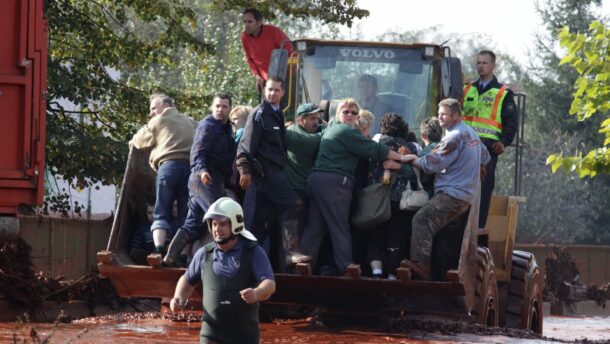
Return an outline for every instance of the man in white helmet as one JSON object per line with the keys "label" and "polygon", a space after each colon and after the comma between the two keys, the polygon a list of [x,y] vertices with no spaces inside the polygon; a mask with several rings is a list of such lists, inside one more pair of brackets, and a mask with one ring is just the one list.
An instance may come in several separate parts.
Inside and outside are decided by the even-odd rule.
{"label": "man in white helmet", "polygon": [[203,316],[200,337],[200,343],[259,343],[259,302],[266,300],[275,292],[275,282],[271,265],[264,251],[257,243],[253,234],[244,228],[244,218],[242,208],[238,203],[227,197],[222,197],[211,205],[204,217],[214,241],[198,250],[184,275],[179,280],[170,307],[173,312],[182,308],[198,282],[202,280],[203,290]]}

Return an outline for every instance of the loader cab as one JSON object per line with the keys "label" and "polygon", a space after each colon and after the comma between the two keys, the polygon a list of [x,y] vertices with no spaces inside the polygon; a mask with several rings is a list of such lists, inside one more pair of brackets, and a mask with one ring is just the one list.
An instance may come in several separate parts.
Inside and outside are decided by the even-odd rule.
{"label": "loader cab", "polygon": [[[448,59],[449,51],[437,45],[425,44],[416,44],[412,45],[374,42],[330,41],[303,39],[294,42],[295,51],[291,58],[287,78],[289,85],[286,111],[289,115],[294,114],[299,103],[312,103],[320,104],[325,111],[325,120],[333,120],[337,104],[342,98],[355,98],[363,108],[372,112],[375,117],[375,123],[372,128],[371,135],[377,134],[381,117],[387,113],[394,112],[400,114],[412,128],[417,128],[423,118],[436,115],[438,101],[449,96],[461,98],[461,72],[459,63],[452,68],[444,68],[443,63]],[[442,80],[452,73],[460,76],[455,85],[444,84]],[[451,90],[460,91],[452,95]]]}

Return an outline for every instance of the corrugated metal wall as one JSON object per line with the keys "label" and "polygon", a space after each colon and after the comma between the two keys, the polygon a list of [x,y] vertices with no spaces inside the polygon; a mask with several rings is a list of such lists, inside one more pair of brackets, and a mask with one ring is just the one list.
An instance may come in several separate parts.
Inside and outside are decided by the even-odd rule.
{"label": "corrugated metal wall", "polygon": [[[610,282],[610,246],[571,245],[565,247],[565,251],[569,253],[574,259],[577,267],[581,274],[581,280],[586,284],[594,283],[600,286]],[[544,245],[516,244],[516,249],[530,252],[534,254],[542,273],[544,273],[545,257],[553,251],[553,245]]]}
{"label": "corrugated metal wall", "polygon": [[96,267],[96,252],[105,249],[109,236],[112,224],[112,217],[102,220],[91,220],[75,219],[53,218],[41,216],[20,216],[20,236],[32,246],[31,256],[36,268],[49,276],[64,276],[68,279],[77,279],[90,269]]}
{"label": "corrugated metal wall", "polygon": [[[53,218],[38,216],[20,216],[21,235],[32,247],[32,259],[37,269],[50,276],[64,276],[68,279],[80,278],[88,269],[96,268],[96,253],[106,248],[112,224],[112,218],[101,220],[92,220]],[[582,246],[574,245],[565,247],[567,251],[573,257],[580,272],[582,281],[586,283],[594,283],[601,285],[610,282],[610,246]],[[527,251],[534,253],[542,273],[544,273],[544,262],[546,255],[552,252],[553,245],[540,245],[516,244],[516,249]]]}

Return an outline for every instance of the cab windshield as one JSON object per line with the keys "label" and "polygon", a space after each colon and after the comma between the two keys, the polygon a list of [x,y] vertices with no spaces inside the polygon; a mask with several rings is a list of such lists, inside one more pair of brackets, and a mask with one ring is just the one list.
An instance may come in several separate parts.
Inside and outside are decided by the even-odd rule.
{"label": "cab windshield", "polygon": [[379,122],[385,113],[394,112],[400,114],[409,124],[411,130],[418,134],[419,123],[429,112],[429,103],[432,75],[432,61],[424,57],[423,48],[398,49],[378,47],[329,46],[310,47],[301,57],[301,71],[299,79],[299,103],[308,102],[319,103],[322,99],[331,101],[330,118],[333,118],[339,100],[349,97],[356,99],[363,109],[371,111],[375,117],[375,123],[371,129],[371,136],[379,132]]}

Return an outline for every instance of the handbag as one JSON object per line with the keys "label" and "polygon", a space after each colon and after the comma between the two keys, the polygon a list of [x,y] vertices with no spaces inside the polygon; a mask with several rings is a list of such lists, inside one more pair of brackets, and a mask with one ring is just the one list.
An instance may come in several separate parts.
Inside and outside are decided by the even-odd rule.
{"label": "handbag", "polygon": [[429,201],[429,197],[428,193],[424,190],[420,179],[419,172],[418,168],[413,168],[416,176],[418,190],[413,190],[409,182],[406,188],[402,193],[399,207],[401,210],[405,210],[414,211],[418,210],[422,207]]}
{"label": "handbag", "polygon": [[362,231],[370,230],[384,223],[390,219],[391,215],[390,190],[389,186],[382,185],[381,183],[374,183],[364,188],[357,193],[357,208],[351,218],[351,222],[354,227]]}

